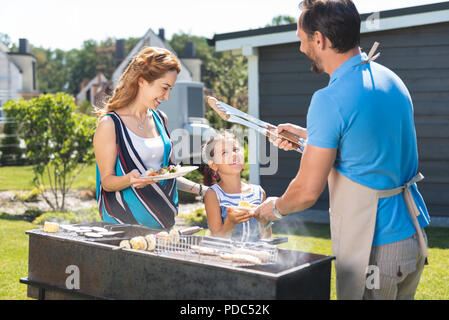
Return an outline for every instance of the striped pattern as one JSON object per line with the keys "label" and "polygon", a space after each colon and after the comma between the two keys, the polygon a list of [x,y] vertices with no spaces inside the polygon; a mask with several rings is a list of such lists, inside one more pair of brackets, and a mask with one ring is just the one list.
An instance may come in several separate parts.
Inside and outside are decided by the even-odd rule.
{"label": "striped pattern", "polygon": [[[379,289],[365,289],[364,299],[371,300],[409,300],[413,299],[424,267],[425,258],[422,253],[419,243],[417,233],[409,238],[399,241],[384,245],[373,247],[370,256],[369,264],[379,268]],[[427,238],[424,229],[421,229],[426,243],[427,245]]]}
{"label": "striped pattern", "polygon": [[[169,228],[173,226],[175,222],[174,218],[177,214],[178,210],[178,197],[176,183],[176,179],[165,180],[157,183],[151,184],[141,189],[137,189],[132,186],[123,190],[112,192],[107,192],[102,188],[99,170],[97,164],[97,198],[99,211],[103,221],[112,223],[127,224],[140,224],[154,229]],[[117,152],[117,158],[115,171],[117,176],[123,176],[136,168],[140,173],[144,173],[147,169],[133,145],[128,131],[125,125],[117,113],[112,112],[106,115],[110,116],[115,125]],[[164,121],[159,112],[152,110],[153,118],[164,142],[164,156],[163,167],[172,164],[173,153],[173,145]]]}
{"label": "striped pattern", "polygon": [[[262,201],[263,197],[263,192],[261,187],[256,185],[251,185],[251,192],[248,194],[229,194],[224,192],[218,184],[214,184],[211,188],[216,194],[219,202],[221,213],[223,223],[227,217],[227,212],[226,207],[233,206],[238,206],[240,201],[245,201],[255,205],[260,205]],[[252,217],[249,221],[236,225],[232,234],[232,239],[245,242],[248,241],[255,241],[259,240],[258,221]]]}

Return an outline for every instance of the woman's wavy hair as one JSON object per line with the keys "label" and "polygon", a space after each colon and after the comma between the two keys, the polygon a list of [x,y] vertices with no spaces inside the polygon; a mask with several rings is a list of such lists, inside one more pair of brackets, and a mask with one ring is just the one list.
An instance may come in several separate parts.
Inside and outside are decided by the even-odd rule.
{"label": "woman's wavy hair", "polygon": [[138,82],[141,77],[150,83],[162,77],[166,73],[170,71],[175,71],[179,74],[181,67],[179,60],[173,53],[166,49],[155,47],[145,47],[134,57],[121,77],[118,85],[114,90],[112,97],[109,98],[103,107],[96,107],[95,111],[100,118],[109,112],[126,106],[133,102],[137,95],[139,87]]}

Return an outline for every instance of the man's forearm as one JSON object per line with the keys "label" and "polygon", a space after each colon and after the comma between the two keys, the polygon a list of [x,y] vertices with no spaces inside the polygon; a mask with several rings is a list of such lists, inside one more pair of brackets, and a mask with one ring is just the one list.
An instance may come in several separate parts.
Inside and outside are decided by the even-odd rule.
{"label": "man's forearm", "polygon": [[304,186],[299,183],[295,183],[297,179],[294,179],[289,186],[285,192],[276,202],[276,207],[281,214],[284,215],[289,214],[295,212],[303,211],[313,206],[316,202],[318,198],[315,194],[310,193]]}

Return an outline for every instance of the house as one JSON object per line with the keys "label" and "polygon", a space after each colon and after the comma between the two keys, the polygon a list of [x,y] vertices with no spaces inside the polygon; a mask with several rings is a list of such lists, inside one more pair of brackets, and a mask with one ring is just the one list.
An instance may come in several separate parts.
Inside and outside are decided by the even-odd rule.
{"label": "house", "polygon": [[76,102],[79,103],[85,100],[89,102],[92,105],[96,105],[97,101],[95,100],[102,95],[104,92],[108,85],[109,81],[103,73],[99,72],[96,77],[95,77],[88,82],[84,81],[80,86],[81,90],[76,96]]}
{"label": "house", "polygon": [[19,39],[19,52],[11,52],[4,44],[0,42],[0,133],[2,130],[2,124],[5,120],[4,115],[1,109],[8,100],[20,98],[30,99],[41,94],[37,91],[36,84],[36,58],[31,53],[27,39]]}
{"label": "house", "polygon": [[[376,61],[391,69],[401,77],[410,91],[414,104],[414,110],[419,152],[420,170],[426,178],[419,184],[419,188],[428,206],[432,216],[449,216],[449,185],[449,2],[433,4],[365,14],[361,15],[361,46],[364,51],[368,52],[375,41],[380,42],[380,56]],[[318,76],[310,72],[310,63],[307,57],[299,51],[299,40],[296,35],[296,24],[284,25],[215,35],[213,40],[217,51],[231,51],[248,57],[249,113],[265,121],[275,124],[290,122],[306,127],[306,115],[312,94],[317,90],[327,86],[329,79],[327,75]],[[257,163],[250,166],[250,182],[263,185],[269,195],[281,195],[297,172],[300,162],[300,155],[294,152],[279,151],[278,171],[274,175],[261,175],[262,165]],[[314,208],[319,209],[328,208],[328,194],[326,190]],[[260,159],[260,144],[255,143],[254,148],[250,145],[250,159]]]}

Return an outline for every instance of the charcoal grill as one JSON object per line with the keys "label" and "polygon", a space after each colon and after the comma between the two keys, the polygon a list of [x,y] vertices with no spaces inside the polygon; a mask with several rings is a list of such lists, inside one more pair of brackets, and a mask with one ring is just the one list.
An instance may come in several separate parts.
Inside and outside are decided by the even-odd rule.
{"label": "charcoal grill", "polygon": [[[19,280],[28,286],[28,296],[37,299],[205,299],[243,299],[247,300],[288,299],[330,299],[331,262],[333,257],[291,250],[274,248],[267,243],[246,244],[206,237],[185,234],[179,237],[178,242],[165,247],[160,245],[152,252],[122,248],[118,245],[123,239],[157,233],[161,231],[133,225],[116,225],[101,222],[87,225],[123,231],[120,237],[92,239],[66,232],[47,233],[40,229],[25,232],[29,235],[29,253],[28,276]],[[220,258],[192,253],[189,247],[193,244],[211,245],[225,250],[237,246],[248,246],[252,249],[268,250],[271,258],[259,264],[227,262]],[[67,271],[69,266],[75,266],[79,272],[79,288],[69,288],[66,283],[68,278],[74,275]]]}

